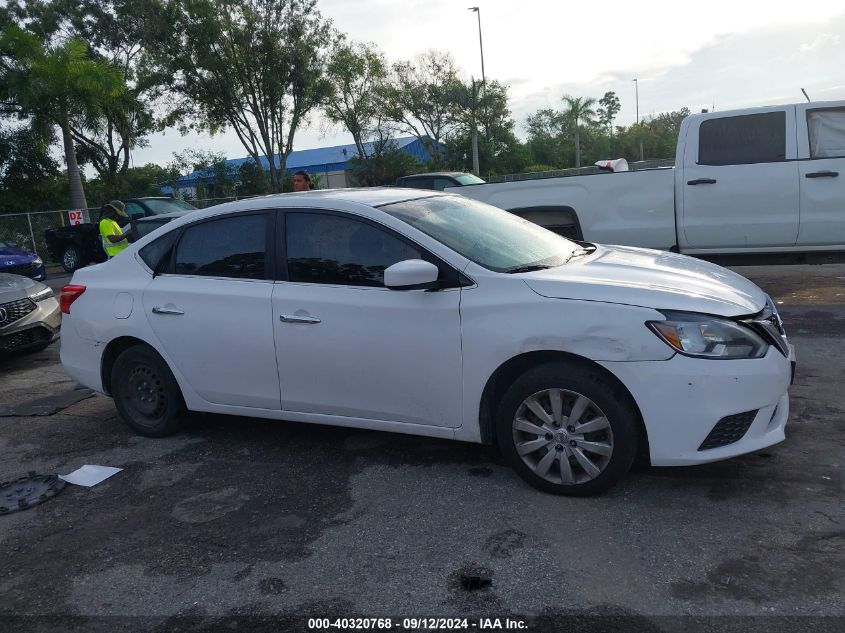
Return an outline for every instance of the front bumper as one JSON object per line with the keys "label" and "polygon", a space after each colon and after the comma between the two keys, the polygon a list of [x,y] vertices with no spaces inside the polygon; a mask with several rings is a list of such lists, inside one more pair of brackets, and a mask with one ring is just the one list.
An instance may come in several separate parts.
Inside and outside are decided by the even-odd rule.
{"label": "front bumper", "polygon": [[0,353],[20,352],[44,346],[56,340],[59,336],[61,320],[61,314],[58,301],[54,297],[50,297],[35,303],[35,309],[24,316],[0,328]]}
{"label": "front bumper", "polygon": [[[789,412],[788,390],[793,374],[794,351],[790,345],[790,358],[786,358],[772,346],[762,359],[736,360],[704,360],[677,355],[666,361],[628,362],[605,362],[599,363],[617,376],[628,389],[638,404],[647,432],[652,466],[692,465],[722,460],[762,449],[785,440],[784,431]],[[737,440],[717,448],[701,449],[702,445],[716,425],[725,418],[747,412],[753,418],[746,432]]]}

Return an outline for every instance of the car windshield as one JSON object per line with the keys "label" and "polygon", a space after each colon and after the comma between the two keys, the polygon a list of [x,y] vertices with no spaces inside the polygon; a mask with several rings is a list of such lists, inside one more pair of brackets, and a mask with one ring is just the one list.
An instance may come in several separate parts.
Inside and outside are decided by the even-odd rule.
{"label": "car windshield", "polygon": [[197,208],[181,199],[148,199],[143,201],[155,215],[173,212],[183,210],[193,210]]}
{"label": "car windshield", "polygon": [[484,184],[485,182],[484,180],[474,175],[470,174],[463,174],[465,175],[456,176],[455,179],[461,185]]}
{"label": "car windshield", "polygon": [[580,247],[567,239],[508,212],[486,204],[456,195],[423,198],[385,205],[378,207],[384,212],[411,225],[476,263],[496,272],[517,272],[527,269],[554,267],[564,264]]}

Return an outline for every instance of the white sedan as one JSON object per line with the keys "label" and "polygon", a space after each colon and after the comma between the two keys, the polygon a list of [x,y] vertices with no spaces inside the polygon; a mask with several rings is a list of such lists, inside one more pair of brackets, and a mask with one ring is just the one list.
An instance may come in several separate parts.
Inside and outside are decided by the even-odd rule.
{"label": "white sedan", "polygon": [[186,410],[353,427],[496,444],[518,473],[534,486],[555,494],[595,495],[622,479],[638,454],[654,465],[689,465],[719,460],[762,449],[783,440],[794,355],[772,301],[756,285],[726,269],[680,255],[643,249],[575,243],[499,209],[460,196],[395,188],[317,192],[256,198],[194,212],[157,229],[108,262],[79,270],[62,293],[62,362],[68,374],[83,385],[112,396],[123,420],[139,434],[158,437],[178,431]]}

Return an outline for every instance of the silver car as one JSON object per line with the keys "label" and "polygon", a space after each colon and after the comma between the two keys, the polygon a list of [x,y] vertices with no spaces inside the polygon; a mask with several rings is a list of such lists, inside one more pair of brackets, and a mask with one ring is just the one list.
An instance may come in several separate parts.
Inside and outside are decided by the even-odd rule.
{"label": "silver car", "polygon": [[60,306],[51,289],[44,284],[19,275],[0,273],[0,355],[14,352],[35,351],[42,350],[58,338],[61,319]]}

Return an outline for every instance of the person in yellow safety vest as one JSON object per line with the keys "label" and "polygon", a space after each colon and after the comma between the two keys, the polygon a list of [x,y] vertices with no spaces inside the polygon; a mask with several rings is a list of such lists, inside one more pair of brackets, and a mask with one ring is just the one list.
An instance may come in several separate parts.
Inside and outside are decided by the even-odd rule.
{"label": "person in yellow safety vest", "polygon": [[123,232],[118,221],[128,219],[123,202],[117,200],[113,200],[102,207],[101,212],[101,219],[99,225],[100,233],[109,258],[113,257],[123,251],[129,244],[127,237]]}

